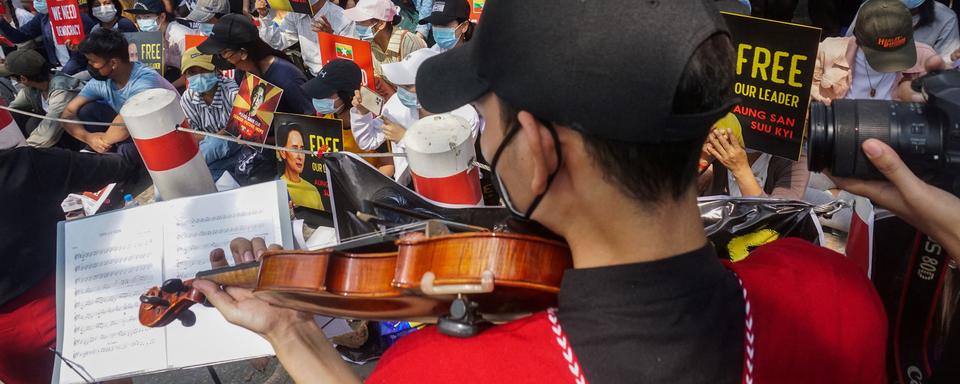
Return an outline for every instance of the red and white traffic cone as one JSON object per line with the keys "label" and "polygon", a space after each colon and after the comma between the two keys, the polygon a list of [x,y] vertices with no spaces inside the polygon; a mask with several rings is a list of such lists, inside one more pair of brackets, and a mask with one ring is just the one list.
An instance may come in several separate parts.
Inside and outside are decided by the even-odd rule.
{"label": "red and white traffic cone", "polygon": [[144,91],[130,98],[121,109],[120,113],[161,197],[166,200],[184,197],[213,193],[217,191],[210,172],[195,140],[190,134],[175,129],[185,120],[185,115],[179,103],[178,95],[173,91],[160,88]]}
{"label": "red and white traffic cone", "polygon": [[427,117],[413,124],[407,131],[402,141],[404,145],[414,185],[417,192],[428,199],[441,203],[476,206],[482,203],[479,169],[474,165],[476,156],[471,127],[465,119],[449,114],[441,114]]}
{"label": "red and white traffic cone", "polygon": [[[0,149],[8,149],[26,145],[26,141],[21,131],[16,123],[13,119],[12,115],[9,111],[0,109]],[[0,103],[5,104],[1,100]]]}

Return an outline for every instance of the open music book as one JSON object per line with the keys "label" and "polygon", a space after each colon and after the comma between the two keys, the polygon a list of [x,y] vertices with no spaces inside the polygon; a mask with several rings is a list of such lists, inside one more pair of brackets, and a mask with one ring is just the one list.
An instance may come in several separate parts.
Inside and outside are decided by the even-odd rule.
{"label": "open music book", "polygon": [[[268,244],[275,243],[292,249],[293,241],[286,187],[281,180],[209,195],[180,199],[131,208],[59,224],[58,232],[57,301],[58,331],[57,349],[77,368],[81,367],[95,379],[100,380],[243,359],[273,354],[270,345],[258,335],[227,323],[214,308],[195,306],[190,309],[197,317],[194,325],[186,327],[179,321],[162,328],[147,328],[138,322],[139,295],[170,278],[190,279],[199,271],[210,269],[208,255],[210,250],[219,247],[229,251],[229,242],[236,237],[263,237]],[[57,358],[52,383],[84,383],[83,379],[62,360]]]}

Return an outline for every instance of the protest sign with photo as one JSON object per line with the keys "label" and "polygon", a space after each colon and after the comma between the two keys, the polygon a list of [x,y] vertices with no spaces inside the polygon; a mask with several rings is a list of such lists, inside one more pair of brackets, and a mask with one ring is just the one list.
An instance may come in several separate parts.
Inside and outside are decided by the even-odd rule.
{"label": "protest sign with photo", "polygon": [[[343,150],[343,124],[342,120],[283,113],[278,113],[274,115],[273,126],[277,145],[293,149],[302,149],[313,153],[326,152],[339,152]],[[280,167],[281,179],[286,183],[290,197],[296,206],[328,211],[330,194],[324,166],[319,157],[298,153],[277,151]]]}
{"label": "protest sign with photo", "polygon": [[48,13],[53,35],[57,44],[79,44],[83,39],[85,35],[84,28],[80,14],[80,9],[77,0],[48,0]]}
{"label": "protest sign with photo", "polygon": [[152,68],[162,75],[165,67],[161,32],[129,32],[124,35],[128,42],[128,47],[129,57],[131,62],[140,62]]}
{"label": "protest sign with photo", "polygon": [[746,147],[797,161],[800,156],[821,29],[802,25],[769,20],[729,13],[722,13],[730,31],[737,55],[734,91],[741,101],[733,110],[741,125]]}
{"label": "protest sign with photo", "polygon": [[238,93],[234,101],[230,120],[227,126],[227,132],[242,139],[259,143],[265,142],[283,91],[282,89],[252,74],[248,73],[240,85]]}
{"label": "protest sign with photo", "polygon": [[313,16],[323,7],[323,2],[316,0],[269,0],[269,5],[271,9],[279,11],[284,11],[307,14]]}
{"label": "protest sign with photo", "polygon": [[486,0],[470,0],[470,20],[474,22],[474,23],[478,23],[484,8]]}
{"label": "protest sign with photo", "polygon": [[362,85],[374,90],[376,89],[373,81],[374,73],[371,48],[370,43],[362,40],[339,36],[323,32],[318,32],[318,39],[322,63],[325,64],[336,59],[345,59],[353,61],[362,69]]}

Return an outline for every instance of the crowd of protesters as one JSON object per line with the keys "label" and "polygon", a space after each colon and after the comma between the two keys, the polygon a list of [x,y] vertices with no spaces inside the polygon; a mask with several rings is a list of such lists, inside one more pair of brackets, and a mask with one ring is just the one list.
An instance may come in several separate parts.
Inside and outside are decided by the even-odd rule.
{"label": "crowd of protesters", "polygon": [[[224,135],[241,79],[251,73],[284,90],[276,111],[341,119],[350,151],[374,150],[389,142],[393,153],[404,153],[403,135],[417,120],[445,111],[466,120],[483,157],[491,165],[504,203],[522,218],[537,220],[570,242],[576,269],[567,272],[560,295],[559,323],[553,312],[492,330],[465,346],[425,330],[389,351],[371,382],[407,382],[424,375],[440,382],[474,363],[486,369],[472,380],[527,382],[559,366],[567,380],[574,363],[593,382],[739,382],[746,373],[743,322],[747,286],[725,268],[705,243],[694,203],[697,196],[769,197],[822,203],[862,196],[874,199],[936,237],[953,256],[960,256],[960,200],[924,184],[907,171],[889,147],[871,140],[863,145],[868,156],[893,184],[881,187],[810,172],[804,155],[796,162],[747,148],[740,132],[724,122],[733,116],[715,112],[730,98],[732,51],[723,22],[714,17],[717,9],[791,22],[799,1],[754,0],[653,2],[609,1],[488,0],[481,23],[470,20],[470,0],[315,0],[315,16],[273,9],[266,0],[87,0],[81,19],[86,37],[77,44],[59,44],[53,35],[46,0],[7,0],[0,30],[5,42],[0,94],[4,106],[36,115],[12,114],[17,127],[0,130],[0,200],[9,205],[0,222],[0,318],[0,384],[48,382],[54,361],[49,352],[56,335],[54,280],[56,222],[64,218],[60,205],[67,194],[142,177],[145,167],[119,112],[127,101],[144,90],[162,88],[178,92],[189,129]],[[813,77],[812,100],[828,104],[837,99],[924,101],[909,83],[932,71],[953,70],[960,64],[960,37],[955,10],[936,0],[809,1],[807,15],[824,31]],[[238,302],[257,300],[201,283],[199,287],[227,319],[267,337],[292,377],[302,382],[348,382],[356,380],[320,333],[296,311],[274,308],[250,315]],[[849,309],[863,311],[834,321],[859,321],[860,332],[840,333],[838,344],[864,343],[861,356],[844,350],[828,357],[861,369],[844,371],[844,382],[878,382],[883,376],[885,318],[867,284],[822,249],[780,241],[766,253],[817,253],[841,281]],[[230,141],[198,135],[195,139],[214,179],[228,173],[242,185],[277,179],[287,181],[294,205],[320,206],[298,196],[299,175],[278,174],[275,155]],[[386,102],[375,115],[364,106],[361,68],[348,59],[321,60],[318,31],[371,42],[375,90]],[[159,32],[163,49],[163,74],[131,58],[124,32]],[[562,325],[578,360],[539,350],[548,323]],[[674,139],[662,125],[685,113],[713,118],[689,130],[702,133]],[[379,170],[404,185],[410,184],[410,171],[402,156],[379,166]],[[817,362],[811,347],[795,346],[775,353],[778,359]],[[907,37],[899,50],[874,49],[877,40],[892,33]],[[523,351],[494,345],[530,345],[529,362],[512,366],[503,362]],[[299,133],[286,136],[277,145],[304,146]],[[826,220],[836,231],[846,231],[850,220]],[[186,47],[190,35],[207,36],[197,47]],[[746,281],[755,276],[751,270],[732,268]],[[415,359],[433,360],[427,373]],[[785,366],[762,358],[767,370]],[[591,49],[606,57],[591,62]],[[793,367],[766,377],[799,372]]]}

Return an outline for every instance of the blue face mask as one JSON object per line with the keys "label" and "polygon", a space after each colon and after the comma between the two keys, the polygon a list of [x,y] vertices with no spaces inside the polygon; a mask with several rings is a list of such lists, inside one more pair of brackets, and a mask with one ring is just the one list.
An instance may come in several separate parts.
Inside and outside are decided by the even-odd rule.
{"label": "blue face mask", "polygon": [[218,83],[219,79],[215,72],[208,73],[203,73],[188,77],[188,88],[196,92],[203,93],[208,91],[214,87]]}
{"label": "blue face mask", "polygon": [[926,0],[901,0],[904,5],[909,9],[914,9],[918,7],[923,4]]}
{"label": "blue face mask", "polygon": [[208,35],[212,34],[213,24],[207,23],[203,23],[199,25],[199,29],[198,30],[204,35]]}
{"label": "blue face mask", "polygon": [[317,113],[322,115],[336,113],[335,100],[328,98],[324,99],[312,99],[312,103]]}
{"label": "blue face mask", "polygon": [[357,24],[355,30],[358,39],[368,41],[373,40],[375,35],[374,31],[373,26],[364,26]]}
{"label": "blue face mask", "polygon": [[433,27],[433,32],[434,38],[437,44],[440,48],[447,49],[452,49],[458,43],[459,39],[456,35],[456,28],[437,27]]}
{"label": "blue face mask", "polygon": [[36,11],[41,14],[47,14],[48,12],[48,8],[46,2],[46,0],[34,0],[33,5]]}
{"label": "blue face mask", "polygon": [[145,32],[154,32],[159,31],[159,24],[156,18],[147,18],[145,19],[137,19],[137,24],[140,31]]}
{"label": "blue face mask", "polygon": [[408,90],[400,86],[397,90],[397,95],[401,103],[405,106],[409,108],[419,108],[419,105],[416,93],[408,91]]}

